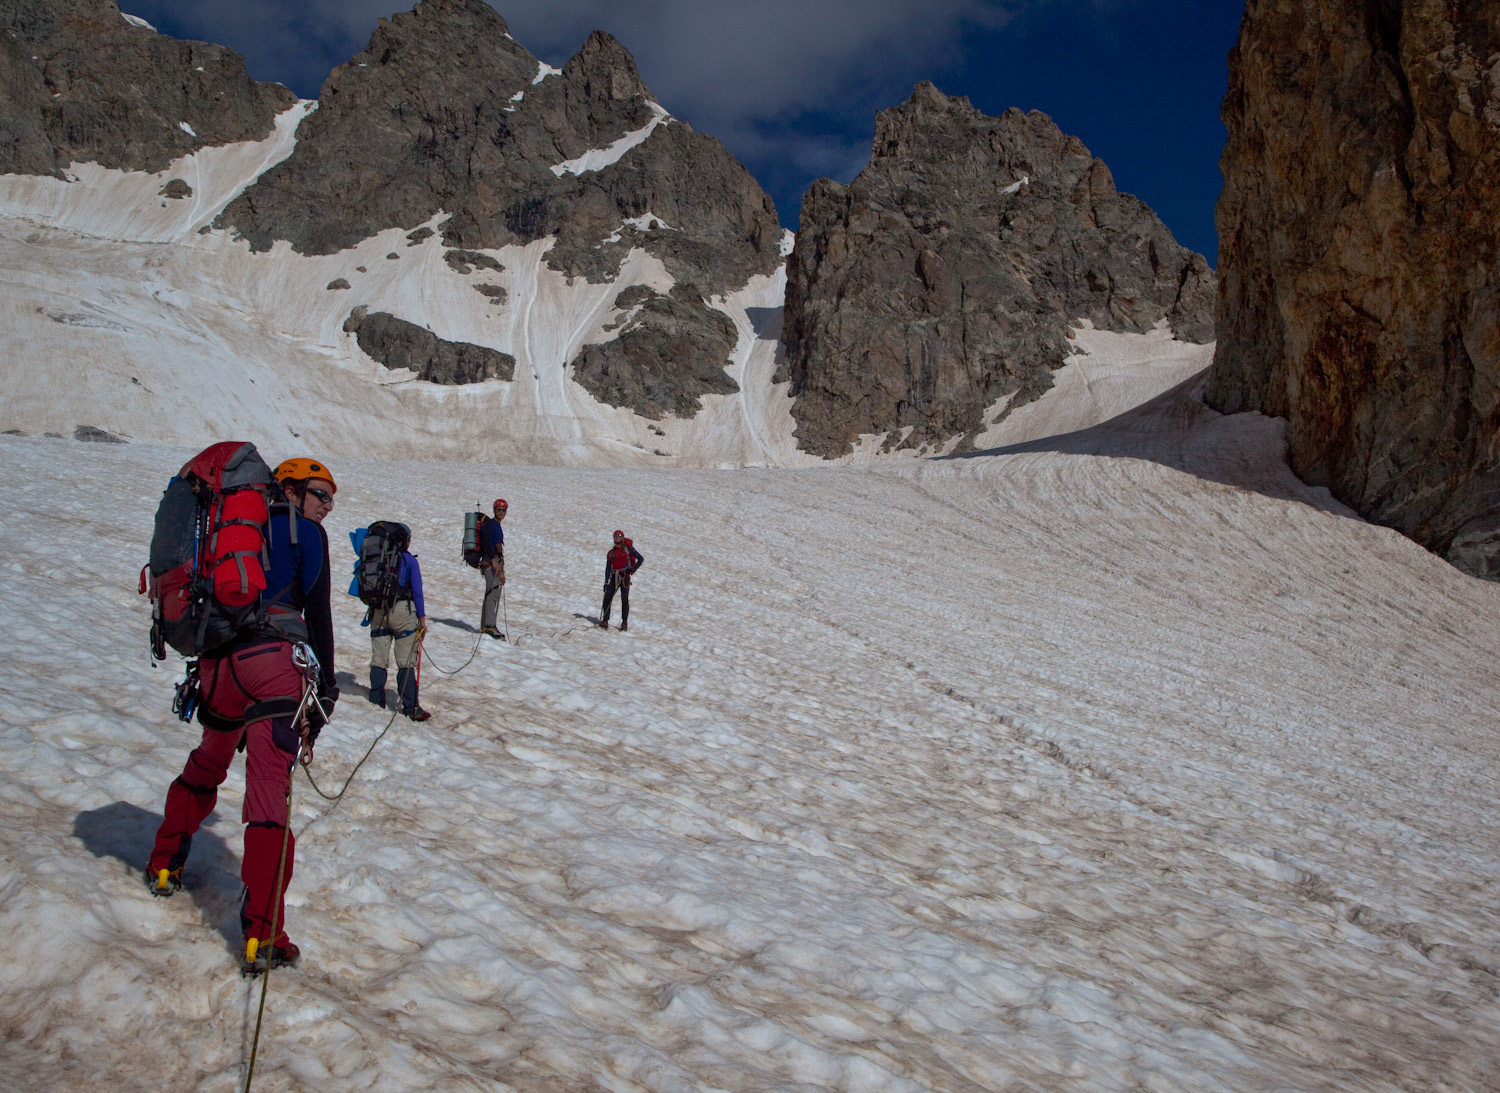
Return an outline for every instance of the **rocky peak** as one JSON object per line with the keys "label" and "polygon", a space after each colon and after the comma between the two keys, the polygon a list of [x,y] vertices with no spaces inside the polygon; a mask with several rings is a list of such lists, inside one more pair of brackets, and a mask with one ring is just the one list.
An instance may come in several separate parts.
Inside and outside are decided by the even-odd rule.
{"label": "rocky peak", "polygon": [[614,37],[603,31],[595,30],[565,67],[563,76],[578,87],[587,101],[628,101],[638,97],[651,99],[651,94],[641,78],[631,55]]}
{"label": "rocky peak", "polygon": [[553,142],[545,154],[554,157],[547,166],[572,159],[591,149],[605,147],[628,132],[639,130],[650,123],[656,113],[650,108],[655,99],[643,81],[630,54],[611,35],[595,30],[557,76],[549,77],[527,94],[524,121],[542,127]]}
{"label": "rocky peak", "polygon": [[477,96],[471,93],[458,100],[483,101],[493,97],[505,98],[528,85],[537,72],[537,60],[509,36],[504,20],[484,0],[426,0],[409,11],[379,19],[366,48],[329,75],[320,94],[320,113],[336,117],[380,106],[398,113],[409,107],[437,109],[439,97],[470,84],[479,73],[492,84],[492,92]]}
{"label": "rocky peak", "polygon": [[1308,481],[1324,485],[1366,517],[1396,528],[1470,572],[1500,580],[1500,265],[1495,224],[1500,215],[1500,37],[1493,3],[1444,5],[1424,0],[1310,0],[1292,5],[1250,0],[1230,65],[1230,85],[1222,109],[1229,137],[1220,165],[1226,182],[1217,209],[1223,267],[1219,304],[1220,336],[1206,394],[1210,404],[1228,412],[1252,410],[1287,418],[1290,464]]}
{"label": "rocky peak", "polygon": [[[675,276],[719,292],[776,267],[779,228],[769,198],[719,143],[661,115],[629,54],[612,36],[596,31],[560,73],[545,76],[537,59],[509,37],[504,21],[481,0],[428,0],[379,24],[365,50],[330,76],[320,96],[320,109],[304,123],[293,155],[266,173],[222,214],[218,225],[234,228],[259,251],[284,238],[302,253],[333,253],[389,227],[413,228],[444,212],[443,241],[450,248],[480,250],[556,237],[547,262],[568,275],[607,280],[634,245],[656,252]],[[612,162],[580,161],[580,157],[650,128],[650,133]],[[647,231],[627,224],[651,212],[668,227]]]}
{"label": "rocky peak", "polygon": [[1179,338],[1202,342],[1212,340],[1213,275],[1202,257],[1183,249],[1142,201],[1116,191],[1109,169],[1044,114],[1013,109],[993,118],[923,82],[908,101],[878,114],[871,163],[848,187],[820,180],[804,199],[801,228],[789,266],[784,331],[788,361],[779,378],[790,379],[800,445],[828,457],[847,452],[860,434],[887,434],[887,444],[932,449],[959,437],[965,445],[987,424],[987,409],[1008,394],[1011,409],[1043,393],[1068,352],[1067,328],[1081,319],[1103,329],[1144,333],[1165,317]]}
{"label": "rocky peak", "polygon": [[238,52],[217,45],[168,38],[126,20],[113,0],[11,0],[0,7],[0,86],[5,93],[0,105],[0,171],[60,175],[71,162],[94,162],[117,169],[156,171],[203,146],[261,139],[271,131],[275,114],[293,104],[296,96],[282,86],[251,81]]}

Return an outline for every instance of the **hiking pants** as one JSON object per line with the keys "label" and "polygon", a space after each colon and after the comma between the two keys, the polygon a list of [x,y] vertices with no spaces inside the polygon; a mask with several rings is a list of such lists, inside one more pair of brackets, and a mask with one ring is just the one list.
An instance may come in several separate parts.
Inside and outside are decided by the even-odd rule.
{"label": "hiking pants", "polygon": [[612,577],[605,585],[603,601],[601,611],[601,621],[608,623],[610,616],[612,602],[617,586],[619,590],[621,603],[621,619],[622,623],[628,622],[630,577],[629,573],[622,573]]}
{"label": "hiking pants", "polygon": [[481,567],[485,583],[485,593],[483,601],[481,617],[481,628],[497,628],[497,620],[501,599],[504,574],[503,567],[497,571],[486,562]]}
{"label": "hiking pants", "polygon": [[370,616],[372,649],[371,668],[385,669],[389,667],[391,648],[393,643],[397,669],[416,667],[412,661],[419,631],[418,618],[413,600],[399,600],[387,611],[373,608]]}
{"label": "hiking pants", "polygon": [[[149,861],[150,872],[180,868],[188,857],[194,835],[215,806],[218,792],[238,748],[246,749],[246,784],[242,814],[246,827],[241,875],[247,891],[240,917],[245,936],[285,944],[284,893],[293,873],[294,840],[287,830],[291,774],[302,742],[299,729],[292,723],[303,692],[304,676],[292,662],[292,644],[271,638],[240,646],[221,658],[200,658],[202,740],[189,756],[181,775],[169,785],[164,812]],[[286,854],[280,889],[275,889],[284,833],[286,837]],[[270,936],[273,912],[278,925],[275,939]]]}

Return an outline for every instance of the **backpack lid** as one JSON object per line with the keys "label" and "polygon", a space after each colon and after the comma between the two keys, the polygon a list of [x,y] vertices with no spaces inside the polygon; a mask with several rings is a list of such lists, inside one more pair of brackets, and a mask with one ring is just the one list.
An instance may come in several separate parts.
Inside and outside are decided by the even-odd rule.
{"label": "backpack lid", "polygon": [[208,483],[210,487],[221,492],[255,486],[270,488],[275,482],[269,467],[261,457],[252,442],[226,441],[209,446],[182,467],[179,477],[196,477]]}
{"label": "backpack lid", "polygon": [[391,542],[399,544],[399,549],[403,550],[410,544],[411,536],[409,527],[402,523],[394,521],[374,521],[366,530],[366,535],[361,537],[361,545],[364,538],[372,535],[384,538]]}

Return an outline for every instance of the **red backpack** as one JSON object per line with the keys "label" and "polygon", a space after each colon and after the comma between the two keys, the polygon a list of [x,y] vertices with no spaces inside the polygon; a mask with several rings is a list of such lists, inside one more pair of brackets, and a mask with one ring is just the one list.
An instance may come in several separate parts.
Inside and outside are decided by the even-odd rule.
{"label": "red backpack", "polygon": [[169,483],[157,511],[149,561],[141,573],[140,592],[150,596],[152,607],[151,647],[153,658],[164,661],[166,644],[188,658],[209,653],[235,638],[241,631],[260,620],[260,594],[265,590],[267,499],[275,484],[272,473],[251,442],[223,442],[211,446],[189,461]]}

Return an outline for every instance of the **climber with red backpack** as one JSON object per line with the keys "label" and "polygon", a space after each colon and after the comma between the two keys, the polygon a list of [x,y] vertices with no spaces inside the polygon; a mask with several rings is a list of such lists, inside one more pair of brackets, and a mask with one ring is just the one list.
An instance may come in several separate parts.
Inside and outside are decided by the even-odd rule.
{"label": "climber with red backpack", "polygon": [[215,444],[186,465],[169,486],[158,511],[149,567],[153,612],[152,655],[164,660],[166,644],[192,658],[173,707],[184,721],[196,713],[204,734],[170,788],[146,870],[146,882],[153,895],[169,896],[179,889],[194,834],[213,809],[236,750],[246,751],[241,924],[246,942],[245,972],[296,964],[301,953],[286,935],[284,894],[293,872],[295,842],[289,827],[290,777],[298,758],[310,762],[312,745],[336,703],[328,544],[321,523],[332,509],[337,487],[325,464],[308,458],[286,460],[272,473],[250,443]]}
{"label": "climber with red backpack", "polygon": [[622,530],[613,531],[613,545],[607,554],[603,589],[604,595],[598,627],[608,629],[612,601],[617,588],[621,599],[621,631],[628,630],[630,578],[643,563],[643,557],[635,548],[631,539],[625,536]]}

